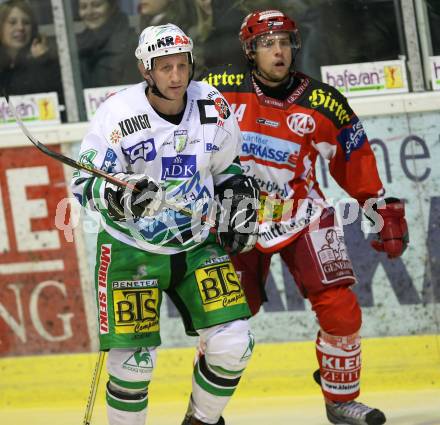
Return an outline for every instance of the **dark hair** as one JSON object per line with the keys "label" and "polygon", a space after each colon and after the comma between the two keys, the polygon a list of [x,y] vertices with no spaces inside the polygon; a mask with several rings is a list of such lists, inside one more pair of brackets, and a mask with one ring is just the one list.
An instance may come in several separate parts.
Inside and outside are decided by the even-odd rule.
{"label": "dark hair", "polygon": [[8,0],[0,5],[0,46],[2,46],[2,41],[1,37],[3,32],[3,28],[5,23],[9,16],[13,8],[18,8],[29,17],[31,24],[31,31],[30,44],[34,38],[36,38],[38,34],[38,26],[35,15],[28,1],[24,0]]}

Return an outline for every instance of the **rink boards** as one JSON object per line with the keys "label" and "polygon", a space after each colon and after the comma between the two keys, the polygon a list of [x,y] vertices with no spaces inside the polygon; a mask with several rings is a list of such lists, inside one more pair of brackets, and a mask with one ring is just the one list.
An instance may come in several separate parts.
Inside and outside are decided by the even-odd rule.
{"label": "rink boards", "polygon": [[[0,359],[0,419],[2,409],[39,408],[81,408],[86,402],[93,369],[98,354],[74,354]],[[363,339],[363,354],[362,389],[365,393],[382,392],[431,390],[438,391],[440,401],[440,335],[427,335],[420,336]],[[317,365],[313,342],[288,342],[290,343],[270,344],[257,343],[253,357],[237,391],[236,397],[243,398],[308,396],[319,395],[320,391],[311,376]],[[158,362],[150,388],[150,399],[152,403],[187,400],[190,392],[193,354],[193,348],[159,349]],[[104,386],[106,375],[104,371],[101,380],[96,404],[103,404]]]}

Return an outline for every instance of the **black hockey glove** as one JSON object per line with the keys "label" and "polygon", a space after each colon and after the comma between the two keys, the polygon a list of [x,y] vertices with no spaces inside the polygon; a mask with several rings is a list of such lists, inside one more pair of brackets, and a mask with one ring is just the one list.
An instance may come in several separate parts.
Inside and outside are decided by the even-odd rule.
{"label": "black hockey glove", "polygon": [[145,175],[137,174],[116,173],[112,175],[120,180],[128,182],[136,187],[140,191],[137,192],[128,188],[121,188],[107,181],[105,182],[104,195],[109,215],[115,220],[120,221],[124,221],[130,219],[148,216],[154,216],[164,206],[163,202],[164,192],[157,182]]}
{"label": "black hockey glove", "polygon": [[260,191],[257,181],[252,177],[241,175],[237,175],[230,178],[220,185],[215,188],[215,194],[220,205],[217,215],[217,232],[219,243],[231,254],[250,251],[255,245],[258,237],[258,218],[259,196]]}

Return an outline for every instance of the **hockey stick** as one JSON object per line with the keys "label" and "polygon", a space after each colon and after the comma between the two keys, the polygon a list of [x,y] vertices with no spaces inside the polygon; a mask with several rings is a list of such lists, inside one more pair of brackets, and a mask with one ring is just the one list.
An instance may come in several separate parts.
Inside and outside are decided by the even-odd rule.
{"label": "hockey stick", "polygon": [[22,131],[33,144],[41,151],[45,154],[67,165],[77,169],[82,170],[96,177],[102,178],[122,188],[128,188],[136,192],[140,191],[133,185],[127,182],[122,181],[91,165],[81,163],[48,148],[43,144],[34,136],[31,133],[24,124],[20,117],[19,117],[15,107],[9,98],[5,96],[8,102],[8,105],[13,114],[16,121]]}
{"label": "hockey stick", "polygon": [[[3,94],[7,101],[8,105],[14,116],[17,123],[22,131],[33,144],[42,152],[50,157],[76,169],[84,171],[93,176],[101,178],[121,188],[127,188],[138,193],[141,191],[130,183],[118,179],[102,170],[97,168],[92,165],[82,163],[57,152],[49,149],[34,136],[32,134],[24,124],[19,116],[15,107],[7,95]],[[165,203],[166,207],[177,211],[189,217],[193,216],[191,209],[166,201]],[[201,217],[202,222],[207,224],[211,227],[217,225],[205,216]]]}
{"label": "hockey stick", "polygon": [[92,379],[90,390],[83,422],[83,425],[90,425],[94,406],[101,372],[105,357],[105,352],[100,350],[98,357],[93,374]]}

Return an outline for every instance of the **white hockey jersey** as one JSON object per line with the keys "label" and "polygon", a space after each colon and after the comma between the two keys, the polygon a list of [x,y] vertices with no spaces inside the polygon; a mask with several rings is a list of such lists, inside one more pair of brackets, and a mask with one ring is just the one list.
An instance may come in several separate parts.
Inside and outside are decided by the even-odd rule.
{"label": "white hockey jersey", "polygon": [[237,160],[241,141],[240,130],[235,117],[224,98],[216,89],[206,83],[192,81],[188,87],[186,109],[179,125],[175,125],[160,117],[151,106],[145,94],[146,82],[137,84],[110,97],[100,106],[82,143],[80,153],[80,161],[92,165],[109,173],[124,172],[147,175],[159,182],[166,192],[166,200],[193,211],[193,218],[172,209],[162,210],[156,217],[122,221],[115,221],[110,218],[103,201],[104,181],[83,172],[75,172],[72,183],[73,192],[82,205],[99,210],[103,218],[102,223],[103,229],[120,241],[147,251],[164,254],[172,254],[192,248],[206,239],[210,228],[201,224],[201,216],[206,215],[214,193],[214,186],[223,182],[233,174],[241,174],[241,168]]}

